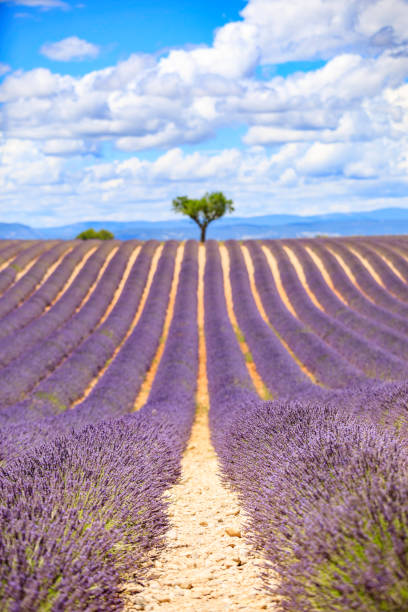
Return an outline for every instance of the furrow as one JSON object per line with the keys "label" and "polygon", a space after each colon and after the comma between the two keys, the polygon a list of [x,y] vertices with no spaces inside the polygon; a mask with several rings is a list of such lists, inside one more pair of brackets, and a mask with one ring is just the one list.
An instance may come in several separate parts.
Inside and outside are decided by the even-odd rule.
{"label": "furrow", "polygon": [[154,355],[152,363],[146,374],[145,378],[142,384],[139,392],[135,400],[134,406],[134,410],[138,410],[146,403],[159,366],[160,361],[163,354],[174,310],[174,306],[176,297],[180,271],[184,252],[184,244],[180,244],[178,247],[175,262],[174,274],[170,291],[169,300],[163,327],[163,331],[160,339],[160,343],[155,355]]}
{"label": "furrow", "polygon": [[314,306],[303,287],[285,251],[281,245],[280,241],[269,241],[268,246],[277,262],[281,276],[282,285],[299,319],[310,328],[311,332],[317,335],[341,356],[355,367],[357,371],[361,370],[368,377],[384,380],[403,379],[408,377],[408,367],[403,361],[377,345],[372,341],[366,339],[361,335]]}
{"label": "furrow", "polygon": [[144,309],[147,298],[149,294],[154,276],[156,272],[158,263],[163,249],[163,245],[159,245],[156,249],[152,257],[146,281],[144,284],[143,291],[135,313],[131,322],[124,336],[114,350],[111,357],[109,359],[93,379],[87,386],[82,396],[73,403],[73,407],[85,401],[94,388],[98,383],[117,356],[125,343],[133,332],[138,323]]}
{"label": "furrow", "polygon": [[[0,322],[0,338],[5,338],[12,333],[16,333],[27,325],[47,312],[52,305],[56,302],[59,296],[63,294],[82,267],[80,259],[83,265],[87,258],[86,253],[88,249],[89,255],[95,250],[95,246],[89,251],[89,245],[78,245],[75,249],[68,254],[61,264],[43,284],[23,303],[19,305],[18,309],[11,310],[7,315],[3,316]],[[7,295],[14,302],[13,291],[9,291],[0,300],[1,305],[8,301]],[[1,307],[8,311],[8,303]]]}
{"label": "furrow", "polygon": [[232,295],[230,276],[230,260],[227,248],[223,245],[219,246],[223,275],[225,296],[228,314],[244,356],[246,364],[254,386],[260,397],[264,399],[271,399],[270,392],[258,371],[249,347],[245,339],[245,336],[239,326],[234,309],[234,301]]}

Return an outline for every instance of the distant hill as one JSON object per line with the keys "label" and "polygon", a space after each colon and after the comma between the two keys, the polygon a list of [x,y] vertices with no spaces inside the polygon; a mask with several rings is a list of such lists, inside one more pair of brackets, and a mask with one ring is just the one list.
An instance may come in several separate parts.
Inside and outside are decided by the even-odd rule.
{"label": "distant hill", "polygon": [[[321,234],[336,236],[359,235],[402,234],[408,233],[408,209],[388,208],[366,212],[336,213],[308,216],[275,214],[251,217],[226,217],[217,221],[209,226],[207,237],[220,240],[231,239],[310,237]],[[16,223],[0,223],[0,239],[71,239],[84,230],[92,227],[96,230],[104,228],[112,232],[116,238],[124,240],[134,238],[145,240],[154,238],[160,240],[198,238],[198,229],[195,223],[185,218],[179,218],[166,221],[132,221],[126,222],[104,221],[87,221],[59,227],[36,228]]]}

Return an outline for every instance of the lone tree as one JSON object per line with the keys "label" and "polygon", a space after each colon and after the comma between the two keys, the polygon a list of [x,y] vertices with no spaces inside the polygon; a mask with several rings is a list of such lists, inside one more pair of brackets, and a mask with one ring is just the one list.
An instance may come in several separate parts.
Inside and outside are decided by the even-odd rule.
{"label": "lone tree", "polygon": [[234,212],[233,200],[228,200],[222,192],[207,193],[200,199],[191,199],[186,196],[181,196],[173,199],[172,204],[174,211],[190,217],[200,227],[201,233],[201,242],[205,241],[207,226],[213,221],[221,217],[227,212]]}

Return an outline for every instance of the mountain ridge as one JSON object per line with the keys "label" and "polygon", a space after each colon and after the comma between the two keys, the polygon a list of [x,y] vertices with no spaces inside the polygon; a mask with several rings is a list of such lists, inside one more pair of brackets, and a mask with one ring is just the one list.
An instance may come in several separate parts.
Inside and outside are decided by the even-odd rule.
{"label": "mountain ridge", "polygon": [[[400,234],[408,233],[408,209],[392,208],[347,213],[327,213],[319,215],[310,215],[272,214],[248,217],[225,217],[210,225],[206,237],[220,240],[231,239],[308,237],[320,234],[339,236],[355,235]],[[198,228],[194,222],[186,218],[180,218],[162,221],[88,221],[53,227],[41,228],[19,223],[0,223],[0,239],[73,239],[82,231],[91,227],[97,230],[103,228],[112,232],[116,238],[124,240],[133,238],[143,240],[154,238],[159,240],[174,239],[180,240],[198,237]]]}

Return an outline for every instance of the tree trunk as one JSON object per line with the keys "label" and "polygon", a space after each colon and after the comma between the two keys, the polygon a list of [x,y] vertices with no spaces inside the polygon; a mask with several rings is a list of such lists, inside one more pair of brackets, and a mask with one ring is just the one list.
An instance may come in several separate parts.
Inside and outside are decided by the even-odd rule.
{"label": "tree trunk", "polygon": [[202,225],[201,228],[201,243],[204,243],[205,241],[205,237],[206,233],[207,225]]}

